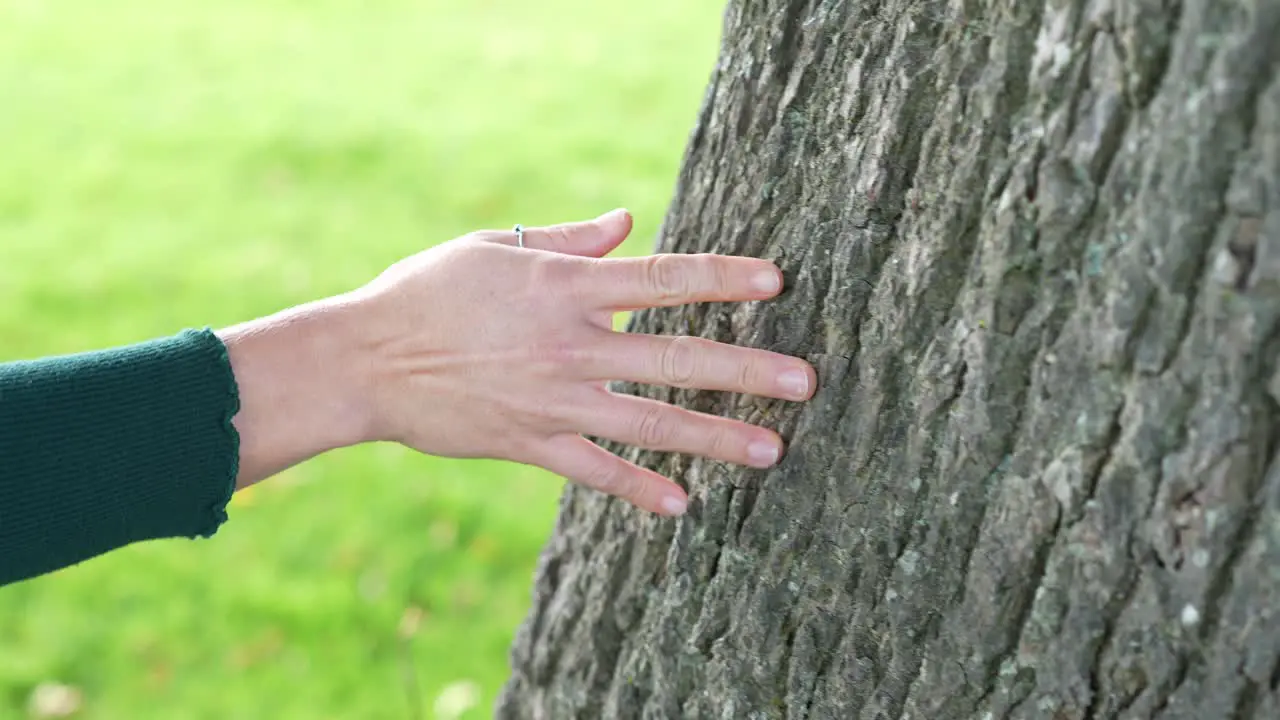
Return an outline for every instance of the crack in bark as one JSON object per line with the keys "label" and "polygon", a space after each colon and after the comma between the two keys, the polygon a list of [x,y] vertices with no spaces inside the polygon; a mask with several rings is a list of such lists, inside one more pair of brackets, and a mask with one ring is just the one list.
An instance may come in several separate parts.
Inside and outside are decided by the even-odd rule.
{"label": "crack in bark", "polygon": [[1121,436],[1123,430],[1121,420],[1124,411],[1127,406],[1127,398],[1123,398],[1113,413],[1108,425],[1105,439],[1100,447],[1101,455],[1094,466],[1086,477],[1084,488],[1084,499],[1077,508],[1066,529],[1070,532],[1081,522],[1085,519],[1085,511],[1096,498],[1096,492],[1099,481],[1102,475],[1110,465],[1115,447]]}
{"label": "crack in bark", "polygon": [[1170,40],[1162,46],[1157,46],[1157,54],[1152,60],[1150,76],[1144,80],[1145,87],[1135,88],[1134,105],[1139,112],[1146,110],[1153,99],[1159,95],[1159,89],[1167,75],[1173,55],[1173,47],[1182,23],[1184,11],[1184,4],[1182,0],[1172,0],[1164,35]]}
{"label": "crack in bark", "polygon": [[[534,594],[535,598],[540,592],[553,596],[559,591],[561,584],[560,572],[564,559],[562,554],[558,548],[544,552],[544,560],[536,573],[538,580],[538,586]],[[548,613],[546,608],[535,607],[530,616],[528,627],[528,633],[533,637],[542,637]]]}
{"label": "crack in bark", "polygon": [[779,662],[779,671],[777,677],[781,684],[781,688],[775,688],[775,704],[779,704],[776,699],[787,697],[786,686],[791,670],[791,664],[797,630],[801,623],[798,619],[789,614],[783,627],[782,655]]}
{"label": "crack in bark", "polygon": [[1237,701],[1231,711],[1230,720],[1251,720],[1261,700],[1261,693],[1258,684],[1251,680],[1246,679],[1244,687],[1237,697]]}
{"label": "crack in bark", "polygon": [[1125,580],[1118,598],[1107,604],[1103,613],[1104,619],[1102,635],[1099,639],[1089,667],[1089,675],[1090,699],[1084,713],[1084,720],[1089,720],[1096,717],[1096,713],[1101,711],[1100,703],[1104,694],[1104,683],[1100,674],[1103,659],[1110,648],[1117,622],[1131,602],[1140,577],[1140,569],[1130,566],[1125,575]]}
{"label": "crack in bark", "polygon": [[1230,593],[1235,583],[1234,578],[1236,567],[1251,541],[1255,539],[1257,526],[1264,504],[1266,465],[1263,465],[1255,477],[1246,478],[1246,493],[1249,499],[1244,509],[1244,516],[1227,541],[1228,550],[1225,559],[1216,567],[1205,594],[1203,620],[1199,628],[1201,641],[1208,641],[1216,631],[1222,604]]}
{"label": "crack in bark", "polygon": [[1179,653],[1175,661],[1175,667],[1171,681],[1167,683],[1162,683],[1157,692],[1150,716],[1157,719],[1166,708],[1173,695],[1182,687],[1186,680],[1190,663],[1185,653]]}
{"label": "crack in bark", "polygon": [[[979,511],[974,518],[971,530],[962,534],[963,557],[959,559],[960,575],[951,594],[953,597],[950,603],[950,609],[955,609],[963,600],[963,594],[968,585],[968,579],[973,560],[973,555],[981,541],[981,532],[991,505],[990,498],[990,490],[986,490],[988,497],[981,502]],[[1004,457],[1008,455],[1018,434],[1018,423],[1022,415],[1020,411],[1015,425],[1003,441],[1001,460],[991,467],[985,475],[989,476],[996,473],[1004,462]],[[989,685],[988,672],[984,672],[983,688]],[[990,677],[994,677],[994,673],[990,673]],[[965,676],[967,685],[967,670]]]}
{"label": "crack in bark", "polygon": [[989,662],[984,680],[985,686],[983,694],[974,704],[975,712],[980,709],[985,701],[996,689],[998,672],[1005,662],[1015,657],[1035,605],[1035,597],[1042,584],[1047,571],[1049,558],[1056,543],[1058,530],[1061,526],[1061,513],[1057,520],[1040,544],[1033,557],[1032,570],[1032,580],[1021,594],[1023,602],[1014,620],[1018,630],[1010,635],[1010,639]]}
{"label": "crack in bark", "polygon": [[1148,688],[1148,684],[1145,680],[1140,683],[1130,692],[1129,696],[1123,699],[1116,707],[1111,714],[1112,717],[1121,718],[1125,717],[1125,713],[1130,710],[1137,701]]}

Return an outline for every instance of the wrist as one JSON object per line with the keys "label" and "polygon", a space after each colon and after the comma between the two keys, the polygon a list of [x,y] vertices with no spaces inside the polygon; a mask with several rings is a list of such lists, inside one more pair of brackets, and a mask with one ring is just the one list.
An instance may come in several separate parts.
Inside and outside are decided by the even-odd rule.
{"label": "wrist", "polygon": [[363,325],[359,317],[359,303],[345,295],[305,304],[216,332],[226,346],[239,392],[241,409],[233,420],[241,437],[241,470],[236,487],[247,486],[321,453],[372,440],[372,369],[367,344],[362,341]]}

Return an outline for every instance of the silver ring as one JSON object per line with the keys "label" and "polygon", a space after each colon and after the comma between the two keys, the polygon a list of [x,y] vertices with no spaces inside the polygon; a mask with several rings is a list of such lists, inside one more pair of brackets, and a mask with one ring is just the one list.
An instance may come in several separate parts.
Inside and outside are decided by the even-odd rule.
{"label": "silver ring", "polygon": [[519,248],[524,248],[524,229],[521,224],[517,224],[514,228],[518,245]]}

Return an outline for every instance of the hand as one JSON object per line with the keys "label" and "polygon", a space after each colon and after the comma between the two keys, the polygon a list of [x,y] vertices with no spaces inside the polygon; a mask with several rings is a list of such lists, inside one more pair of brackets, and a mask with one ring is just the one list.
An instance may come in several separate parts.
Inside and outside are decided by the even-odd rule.
{"label": "hand", "polygon": [[438,456],[500,458],[542,467],[573,481],[620,497],[644,509],[669,514],[683,513],[687,499],[680,487],[660,475],[618,458],[582,436],[589,434],[651,449],[709,456],[727,462],[766,467],[776,463],[782,449],[781,439],[770,430],[649,400],[610,392],[606,382],[615,380],[755,394],[794,400],[809,399],[816,384],[812,366],[793,357],[694,338],[619,333],[611,329],[615,311],[707,301],[763,300],[777,295],[783,278],[769,261],[741,257],[669,254],[631,259],[600,259],[624,240],[632,228],[629,213],[616,211],[593,221],[525,231],[525,249],[517,248],[514,232],[478,231],[397,263],[360,292],[376,377],[372,383],[373,435]]}
{"label": "hand", "polygon": [[514,232],[486,231],[469,234],[403,260],[360,289],[220,331],[240,387],[241,409],[234,421],[241,438],[239,489],[327,450],[368,441],[394,441],[435,456],[500,458],[541,467],[580,484],[621,497],[641,508],[668,515],[682,514],[688,500],[682,489],[659,474],[622,460],[582,436],[593,435],[655,450],[689,453],[757,467],[774,465],[783,450],[780,438],[770,430],[607,390],[611,380],[756,394],[799,401],[811,398],[817,382],[813,367],[797,358],[694,338],[619,333],[611,329],[614,312],[695,302],[765,300],[779,293],[782,274],[766,260],[732,256],[669,254],[630,259],[604,259],[631,231],[631,217],[617,210],[593,221],[525,230],[525,248],[517,247]]}

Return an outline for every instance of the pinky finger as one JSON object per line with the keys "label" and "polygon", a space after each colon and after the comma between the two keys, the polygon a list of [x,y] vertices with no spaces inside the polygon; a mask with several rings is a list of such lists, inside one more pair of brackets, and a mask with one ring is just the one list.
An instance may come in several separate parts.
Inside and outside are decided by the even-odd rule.
{"label": "pinky finger", "polygon": [[538,464],[570,481],[620,498],[639,508],[667,516],[683,515],[687,506],[687,494],[677,485],[658,473],[641,468],[613,454],[582,436],[565,434],[554,438],[544,445],[545,453],[539,460]]}

